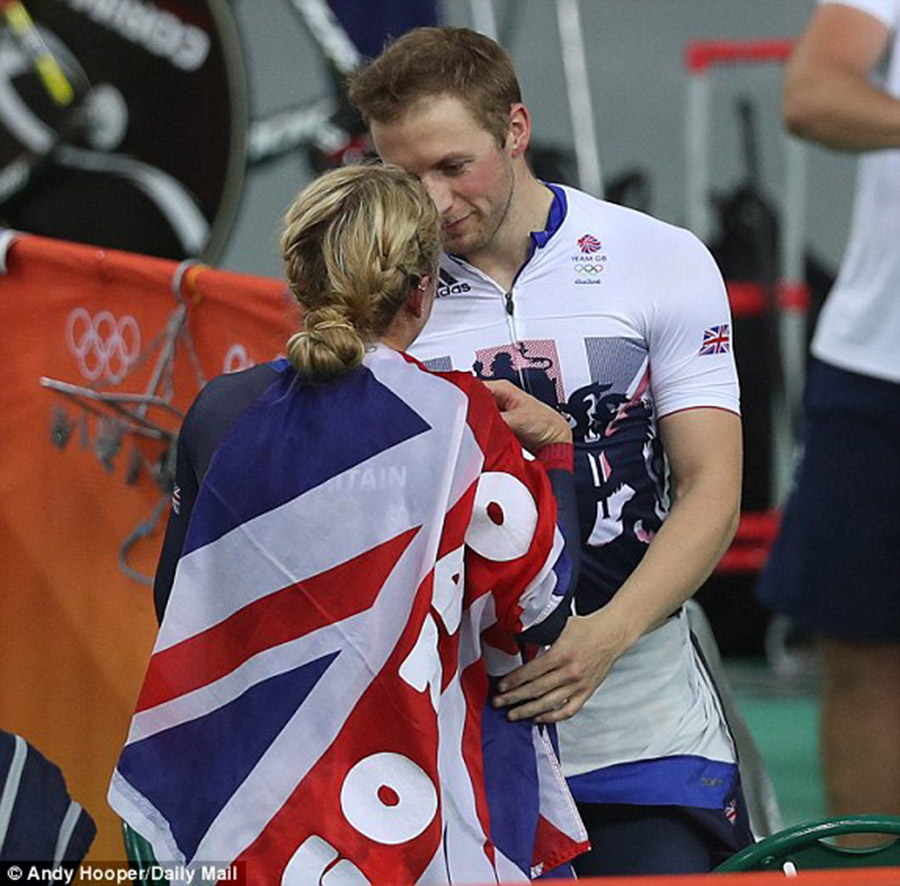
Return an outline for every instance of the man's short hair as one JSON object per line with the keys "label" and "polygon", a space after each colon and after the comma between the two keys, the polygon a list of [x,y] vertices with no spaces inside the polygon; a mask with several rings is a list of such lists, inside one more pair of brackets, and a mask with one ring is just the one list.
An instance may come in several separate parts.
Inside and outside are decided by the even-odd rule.
{"label": "man's short hair", "polygon": [[374,121],[385,123],[395,122],[420,99],[446,95],[461,100],[477,121],[503,145],[508,132],[510,107],[521,100],[521,93],[512,60],[506,51],[492,39],[470,29],[449,27],[425,27],[412,30],[387,45],[380,55],[350,76],[349,97],[368,124]]}

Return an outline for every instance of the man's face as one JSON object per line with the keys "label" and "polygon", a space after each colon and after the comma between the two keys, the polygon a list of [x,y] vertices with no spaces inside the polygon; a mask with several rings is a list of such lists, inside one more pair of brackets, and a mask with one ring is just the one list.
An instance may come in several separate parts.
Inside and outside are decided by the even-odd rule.
{"label": "man's face", "polygon": [[473,256],[492,244],[507,218],[515,182],[514,168],[509,150],[498,145],[496,138],[479,124],[461,101],[448,95],[421,100],[395,122],[387,123],[372,121],[370,129],[376,149],[384,161],[400,166],[419,178],[436,204],[442,218],[444,247],[447,251],[467,257]]}

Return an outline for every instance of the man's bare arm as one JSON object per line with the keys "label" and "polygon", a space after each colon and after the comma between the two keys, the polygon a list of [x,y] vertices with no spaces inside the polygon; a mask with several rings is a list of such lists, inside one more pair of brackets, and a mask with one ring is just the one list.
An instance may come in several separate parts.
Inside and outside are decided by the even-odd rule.
{"label": "man's bare arm", "polygon": [[723,409],[699,408],[673,414],[660,420],[660,430],[676,486],[675,504],[639,565],[606,606],[589,615],[570,618],[564,632],[547,652],[503,678],[495,704],[512,707],[510,719],[536,718],[537,722],[553,722],[573,716],[601,683],[616,660],[646,632],[660,624],[694,593],[711,572],[732,540],[739,519],[742,453],[740,417]]}

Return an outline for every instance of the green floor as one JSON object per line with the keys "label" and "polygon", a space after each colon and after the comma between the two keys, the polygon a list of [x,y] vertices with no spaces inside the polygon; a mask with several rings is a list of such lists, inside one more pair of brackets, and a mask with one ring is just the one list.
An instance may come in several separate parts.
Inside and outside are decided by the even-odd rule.
{"label": "green floor", "polygon": [[808,672],[787,677],[774,675],[762,660],[726,660],[725,666],[743,715],[765,761],[777,795],[785,827],[826,815],[819,765],[817,733],[818,724],[817,681],[814,673]]}

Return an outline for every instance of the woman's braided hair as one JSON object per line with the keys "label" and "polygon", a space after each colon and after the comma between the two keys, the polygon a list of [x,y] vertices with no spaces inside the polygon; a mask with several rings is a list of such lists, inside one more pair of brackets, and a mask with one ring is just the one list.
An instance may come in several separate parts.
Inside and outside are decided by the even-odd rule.
{"label": "woman's braided hair", "polygon": [[287,356],[306,379],[325,381],[360,365],[367,345],[381,337],[422,275],[435,275],[440,253],[441,222],[437,210],[420,181],[399,168],[386,165],[346,166],[326,173],[305,187],[287,212],[281,246],[288,284],[303,310],[303,327],[287,342]]}

